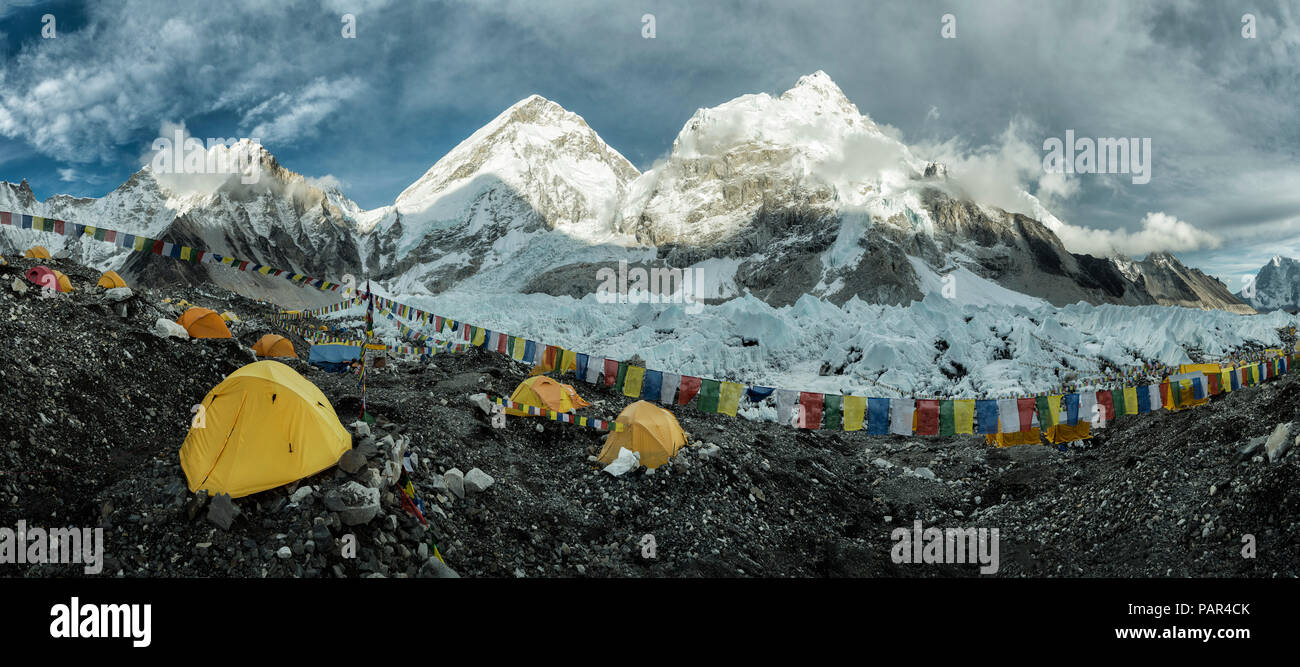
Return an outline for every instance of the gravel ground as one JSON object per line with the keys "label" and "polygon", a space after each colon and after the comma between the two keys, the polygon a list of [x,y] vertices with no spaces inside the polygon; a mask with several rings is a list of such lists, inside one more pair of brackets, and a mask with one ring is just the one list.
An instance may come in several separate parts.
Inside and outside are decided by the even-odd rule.
{"label": "gravel ground", "polygon": [[[505,429],[494,429],[469,396],[482,391],[508,395],[529,369],[500,355],[476,350],[421,362],[397,362],[370,375],[367,403],[380,422],[355,436],[351,474],[336,466],[298,484],[234,500],[238,513],[227,529],[217,524],[226,504],[195,497],[187,491],[177,454],[189,426],[189,408],[227,374],[254,359],[247,346],[273,328],[253,317],[271,308],[216,289],[145,290],[118,304],[95,287],[43,300],[36,288],[20,295],[10,284],[33,262],[14,259],[0,270],[0,336],[7,346],[0,367],[0,525],[105,527],[105,576],[390,576],[589,577],[979,576],[979,564],[895,564],[891,534],[920,520],[925,527],[999,529],[999,576],[1242,577],[1296,576],[1300,551],[1298,460],[1294,452],[1279,461],[1238,452],[1294,418],[1300,406],[1294,374],[1184,412],[1121,418],[1082,448],[988,447],[981,438],[923,438],[808,431],[674,408],[693,444],[669,466],[612,478],[588,459],[601,447],[601,432],[539,419],[509,418]],[[427,529],[403,511],[380,482],[380,505],[369,520],[351,526],[336,497],[347,484],[371,485],[388,443],[407,441],[420,460],[413,478],[430,520]],[[241,315],[233,341],[163,339],[152,333],[154,319],[177,315],[163,296]],[[355,376],[327,374],[305,364],[307,345],[291,334],[302,359],[285,361],[323,389],[347,425],[360,410]],[[632,399],[577,381],[589,416],[613,417]],[[460,497],[443,484],[443,472],[480,468],[495,480],[486,490]],[[1,576],[81,576],[80,565],[0,565]],[[79,287],[92,286],[98,273],[55,260]],[[1242,557],[1243,535],[1253,535],[1256,557]],[[429,559],[430,545],[437,545],[451,570]],[[645,558],[645,535],[654,536],[654,558]]]}

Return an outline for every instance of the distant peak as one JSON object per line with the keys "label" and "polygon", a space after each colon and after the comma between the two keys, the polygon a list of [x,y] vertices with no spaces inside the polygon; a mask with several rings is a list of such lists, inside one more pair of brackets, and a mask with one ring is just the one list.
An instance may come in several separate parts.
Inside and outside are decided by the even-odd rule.
{"label": "distant peak", "polygon": [[822,69],[815,72],[801,77],[793,88],[789,90],[786,94],[797,93],[803,91],[816,93],[820,97],[838,100],[847,99],[840,87]]}
{"label": "distant peak", "polygon": [[[533,94],[517,102],[507,109],[507,112],[526,112],[531,111],[535,113],[548,110],[551,111],[568,112],[561,105],[542,96],[537,94]],[[512,116],[517,114],[511,113]]]}

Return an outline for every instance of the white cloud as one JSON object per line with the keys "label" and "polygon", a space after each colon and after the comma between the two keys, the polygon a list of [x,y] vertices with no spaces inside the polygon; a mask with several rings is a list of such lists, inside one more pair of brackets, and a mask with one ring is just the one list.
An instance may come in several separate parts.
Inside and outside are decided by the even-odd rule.
{"label": "white cloud", "polygon": [[259,104],[244,115],[241,125],[245,127],[252,126],[247,132],[249,136],[265,142],[286,142],[316,135],[318,125],[336,111],[342,103],[360,94],[366,86],[356,77],[346,77],[331,81],[321,77],[296,91],[281,93]]}
{"label": "white cloud", "polygon": [[1097,256],[1108,256],[1116,253],[1132,257],[1136,257],[1159,251],[1182,252],[1218,248],[1223,240],[1214,234],[1199,229],[1189,223],[1162,212],[1149,212],[1140,220],[1138,231],[1118,230],[1101,230],[1064,224],[1054,230],[1069,251]]}
{"label": "white cloud", "polygon": [[307,184],[321,190],[335,189],[342,190],[348,185],[344,182],[330,173],[319,177],[305,177]]}

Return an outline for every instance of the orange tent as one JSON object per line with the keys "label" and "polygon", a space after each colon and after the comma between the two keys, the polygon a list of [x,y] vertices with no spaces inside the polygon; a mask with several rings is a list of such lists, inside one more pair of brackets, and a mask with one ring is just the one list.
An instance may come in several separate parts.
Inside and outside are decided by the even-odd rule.
{"label": "orange tent", "polygon": [[177,323],[183,326],[192,338],[228,338],[232,337],[224,321],[218,313],[206,308],[191,307],[177,319]]}
{"label": "orange tent", "polygon": [[40,246],[34,246],[24,254],[24,258],[50,259],[51,255],[46,247]]}
{"label": "orange tent", "polygon": [[252,348],[259,357],[297,357],[291,341],[282,336],[271,334],[266,334],[260,338]]}
{"label": "orange tent", "polygon": [[[529,378],[520,383],[509,399],[513,402],[557,412],[571,412],[576,409],[591,405],[577,394],[576,390],[570,385],[562,384],[547,376],[537,375]],[[528,416],[527,411],[506,407],[505,413],[514,416]]]}
{"label": "orange tent", "polygon": [[67,275],[59,271],[55,270],[53,272],[58,282],[58,290],[65,293],[70,292],[74,289],[70,280]]}
{"label": "orange tent", "polygon": [[598,457],[598,461],[607,465],[614,462],[622,448],[640,453],[640,462],[648,468],[656,468],[666,463],[686,444],[686,436],[672,413],[647,401],[636,401],[625,408],[615,420],[627,426],[624,430],[610,433]]}
{"label": "orange tent", "polygon": [[126,287],[125,281],[114,271],[110,270],[103,273],[96,286],[108,289]]}

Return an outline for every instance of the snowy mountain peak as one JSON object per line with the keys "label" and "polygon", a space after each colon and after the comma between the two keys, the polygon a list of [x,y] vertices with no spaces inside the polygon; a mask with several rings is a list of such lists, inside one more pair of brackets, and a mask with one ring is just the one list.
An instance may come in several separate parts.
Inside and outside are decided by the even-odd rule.
{"label": "snowy mountain peak", "polygon": [[832,104],[843,106],[852,106],[840,87],[822,69],[811,74],[803,76],[798,80],[795,86],[784,93],[782,97],[800,98],[806,101],[817,99]]}

